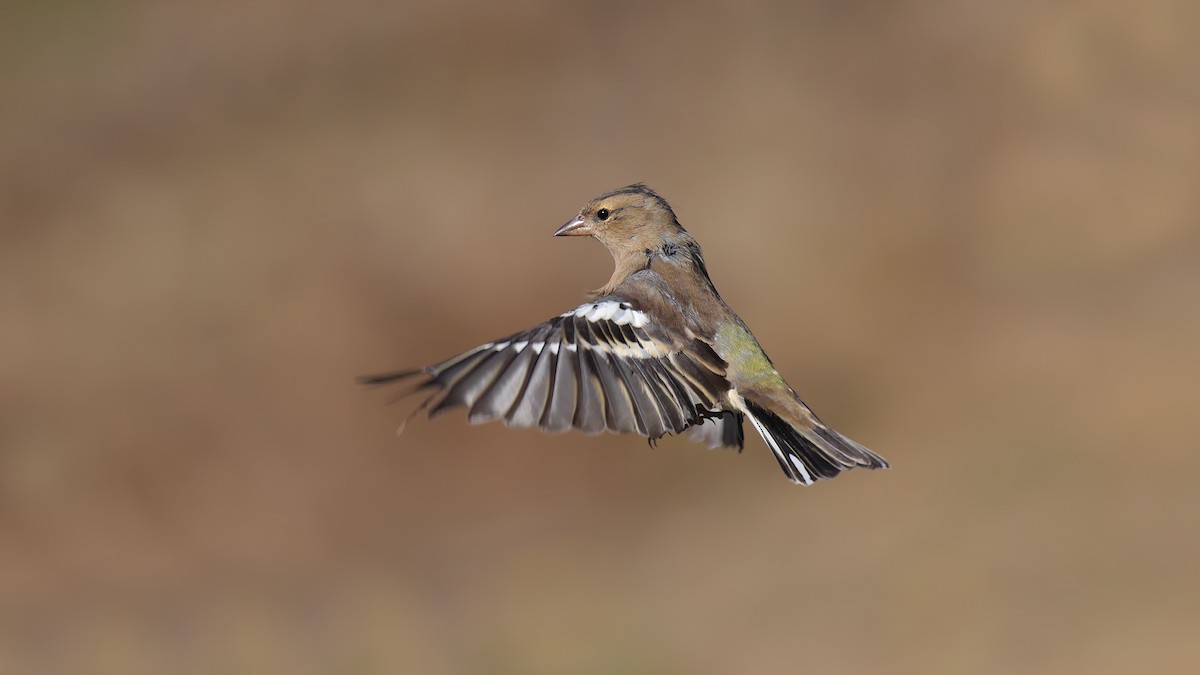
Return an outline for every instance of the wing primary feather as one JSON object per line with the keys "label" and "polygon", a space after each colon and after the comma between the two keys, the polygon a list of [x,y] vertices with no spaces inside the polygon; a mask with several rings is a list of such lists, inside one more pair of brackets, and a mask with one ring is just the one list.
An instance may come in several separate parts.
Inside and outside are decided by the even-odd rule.
{"label": "wing primary feather", "polygon": [[495,343],[484,344],[446,360],[424,369],[432,375],[436,377],[455,369],[460,370],[459,366],[465,361],[471,360],[476,361],[493,353],[491,349]]}
{"label": "wing primary feather", "polygon": [[594,370],[590,350],[581,346],[576,352],[576,360],[578,371],[579,397],[575,412],[574,425],[584,433],[595,434],[603,432],[606,426],[604,398],[598,377]]}
{"label": "wing primary feather", "polygon": [[623,380],[617,371],[612,359],[602,353],[593,353],[592,355],[600,383],[604,391],[606,420],[609,430],[621,433],[633,433],[638,431],[638,423],[634,414],[632,397]]}
{"label": "wing primary feather", "polygon": [[[669,354],[668,359],[672,366],[672,370],[677,373],[699,394],[705,397],[706,401],[714,403],[718,400],[720,393],[717,388],[711,387],[711,382],[705,382],[714,378],[715,374],[700,366],[687,355],[681,352]],[[724,379],[720,378],[722,383],[728,386]]]}
{"label": "wing primary feather", "polygon": [[646,395],[648,405],[641,409],[642,417],[646,423],[646,435],[652,438],[657,438],[674,429],[674,424],[667,410],[672,404],[659,387],[658,378],[650,369],[649,359],[629,359],[624,362],[634,369],[638,388],[641,387]]}
{"label": "wing primary feather", "polygon": [[646,367],[654,372],[654,375],[661,384],[664,398],[663,404],[664,408],[671,416],[674,430],[678,432],[690,425],[695,418],[697,406],[710,407],[709,403],[693,392],[686,382],[674,376],[673,369],[669,368],[669,364],[659,359],[647,361]]}
{"label": "wing primary feather", "polygon": [[565,431],[571,427],[573,421],[578,399],[578,386],[575,361],[576,353],[560,348],[555,355],[550,397],[539,424],[543,430],[556,432]]}
{"label": "wing primary feather", "polygon": [[412,411],[401,422],[396,431],[396,435],[401,435],[405,430],[408,423],[414,418],[428,407],[443,391],[440,390],[435,392],[426,398]]}
{"label": "wing primary feather", "polygon": [[503,370],[515,355],[512,349],[507,349],[497,352],[493,352],[461,375],[448,389],[447,395],[429,413],[430,419],[452,408],[459,406],[471,406]]}
{"label": "wing primary feather", "polygon": [[446,388],[451,387],[474,368],[490,357],[495,355],[495,352],[488,349],[479,348],[449,361],[450,365],[439,364],[430,368],[432,375],[432,382],[441,387]]}
{"label": "wing primary feather", "polygon": [[554,356],[548,348],[542,348],[540,352],[534,355],[528,379],[524,388],[505,415],[505,419],[510,426],[525,428],[537,425],[548,404],[552,389],[555,360]]}
{"label": "wing primary feather", "polygon": [[640,373],[635,359],[614,358],[612,362],[615,370],[624,382],[631,399],[631,404],[637,425],[637,434],[650,437],[652,429],[656,430],[659,436],[662,432],[662,427],[659,410],[659,404],[647,387],[644,374]]}
{"label": "wing primary feather", "polygon": [[411,369],[387,373],[358,377],[357,380],[360,384],[371,386],[391,383],[418,375],[429,373],[426,369]]}
{"label": "wing primary feather", "polygon": [[710,406],[704,395],[695,390],[687,379],[676,375],[673,367],[668,363],[660,362],[658,365],[663,379],[679,397],[681,407],[689,416],[695,414],[696,409],[706,409]]}
{"label": "wing primary feather", "polygon": [[484,392],[480,394],[469,410],[468,419],[471,424],[479,424],[494,420],[504,415],[520,395],[529,374],[529,367],[532,360],[533,350],[526,344],[522,349],[516,351],[511,360],[498,374]]}

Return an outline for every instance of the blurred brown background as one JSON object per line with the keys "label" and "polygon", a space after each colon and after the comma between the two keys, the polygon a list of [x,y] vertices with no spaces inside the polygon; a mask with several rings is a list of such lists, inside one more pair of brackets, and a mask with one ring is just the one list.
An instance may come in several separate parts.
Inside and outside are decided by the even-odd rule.
{"label": "blurred brown background", "polygon": [[[1180,673],[1200,670],[1197,406],[1200,402],[1200,11],[1194,2],[718,3],[344,2],[91,3],[60,0],[6,4],[0,19],[0,670],[4,673]],[[799,391],[827,421],[891,459],[892,472],[856,472],[809,489],[789,485],[757,436],[740,457],[668,438],[652,451],[636,437],[553,436],[464,423],[460,414],[392,435],[407,409],[353,383],[358,374],[428,363],[562,312],[608,278],[612,263],[597,243],[548,236],[594,194],[639,179],[658,188],[705,247],[715,280]]]}

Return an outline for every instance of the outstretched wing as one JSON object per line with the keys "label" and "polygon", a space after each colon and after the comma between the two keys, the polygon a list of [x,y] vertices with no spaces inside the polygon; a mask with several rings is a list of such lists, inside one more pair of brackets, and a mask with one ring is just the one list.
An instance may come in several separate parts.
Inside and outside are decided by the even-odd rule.
{"label": "outstretched wing", "polygon": [[593,435],[604,431],[634,433],[653,439],[714,419],[695,430],[695,440],[742,448],[741,416],[719,410],[731,386],[726,377],[726,364],[704,340],[678,338],[661,329],[653,317],[631,300],[609,294],[523,332],[481,346],[437,364],[418,370],[364,378],[371,385],[421,375],[427,377],[414,391],[435,390],[418,411],[429,405],[429,418],[460,405],[468,409],[468,419],[473,425],[499,419],[514,427],[536,427],[552,433],[574,428]]}

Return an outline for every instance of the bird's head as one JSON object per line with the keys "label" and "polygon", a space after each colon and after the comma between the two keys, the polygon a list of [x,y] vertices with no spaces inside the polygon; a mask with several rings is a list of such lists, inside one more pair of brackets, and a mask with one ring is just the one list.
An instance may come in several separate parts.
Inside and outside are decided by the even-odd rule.
{"label": "bird's head", "polygon": [[643,184],[638,183],[617,189],[599,196],[588,202],[575,217],[557,230],[554,236],[592,236],[605,245],[615,257],[648,249],[655,249],[684,231],[668,203],[651,189]]}

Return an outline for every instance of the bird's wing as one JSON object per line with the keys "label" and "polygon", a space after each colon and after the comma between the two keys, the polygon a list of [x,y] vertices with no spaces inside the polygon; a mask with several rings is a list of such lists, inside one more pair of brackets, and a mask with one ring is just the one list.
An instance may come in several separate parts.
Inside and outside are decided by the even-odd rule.
{"label": "bird's wing", "polygon": [[467,408],[469,421],[474,424],[498,419],[513,427],[536,427],[551,433],[575,428],[591,434],[607,431],[637,434],[655,439],[669,433],[677,433],[713,417],[715,424],[705,424],[697,440],[716,445],[742,446],[741,415],[719,411],[731,386],[726,377],[726,364],[706,341],[673,335],[634,301],[614,294],[596,299],[530,329],[480,346],[437,364],[417,370],[365,378],[366,383],[379,384],[419,375],[427,378],[413,391],[434,390],[419,410],[429,406],[429,417],[459,406]]}

